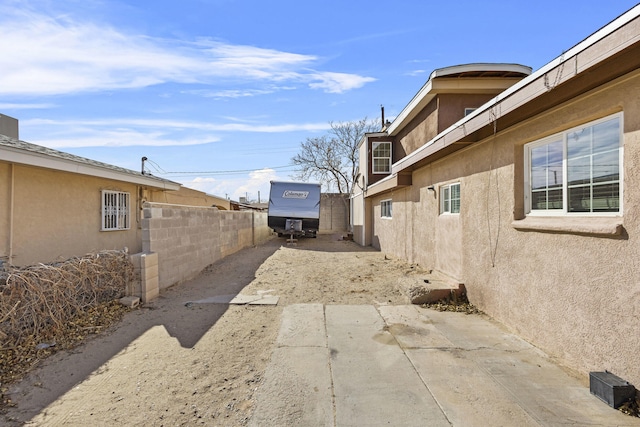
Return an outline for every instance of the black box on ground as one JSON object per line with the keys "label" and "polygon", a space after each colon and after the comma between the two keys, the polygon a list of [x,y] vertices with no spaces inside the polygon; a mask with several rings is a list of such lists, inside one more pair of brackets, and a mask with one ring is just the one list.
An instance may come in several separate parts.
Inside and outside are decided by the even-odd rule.
{"label": "black box on ground", "polygon": [[635,387],[624,380],[609,372],[605,371],[603,372],[590,372],[590,392],[602,400],[610,406],[616,409],[627,401],[635,397]]}

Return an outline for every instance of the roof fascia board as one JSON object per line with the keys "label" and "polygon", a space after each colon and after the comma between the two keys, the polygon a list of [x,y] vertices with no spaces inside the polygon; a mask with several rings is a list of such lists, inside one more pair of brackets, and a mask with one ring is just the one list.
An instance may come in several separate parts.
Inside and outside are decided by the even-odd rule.
{"label": "roof fascia board", "polygon": [[479,93],[495,93],[496,89],[506,90],[514,84],[513,80],[521,81],[521,78],[485,78],[475,80],[444,77],[433,82],[434,93],[462,93],[466,94]]}
{"label": "roof fascia board", "polygon": [[473,63],[469,64],[465,64],[447,67],[434,70],[430,75],[430,79],[433,79],[437,77],[443,77],[449,75],[467,72],[486,71],[498,71],[519,72],[523,74],[530,74],[532,70],[530,67],[518,64],[502,63]]}
{"label": "roof fascia board", "polygon": [[4,146],[0,153],[0,160],[15,163],[73,173],[92,176],[137,184],[157,188],[168,190],[179,190],[181,184],[170,181],[157,178],[146,177],[142,175],[138,176],[107,169],[63,159],[58,159],[43,155],[16,150]]}
{"label": "roof fascia board", "polygon": [[364,197],[369,197],[388,191],[395,189],[398,185],[398,175],[393,173],[379,181],[368,186],[364,191]]}
{"label": "roof fascia board", "polygon": [[[547,64],[534,73],[517,83],[446,129],[415,151],[392,165],[392,173],[397,173],[409,167],[439,150],[488,125],[502,116],[524,105],[549,90],[542,82],[545,74],[566,62],[589,48],[640,16],[640,5],[633,8]],[[628,40],[607,52],[607,58],[631,44],[635,40]],[[523,89],[537,82],[537,86],[530,94],[523,94]],[[576,73],[582,72],[594,64],[592,63],[582,65]],[[558,84],[575,76],[571,75],[562,79]]]}

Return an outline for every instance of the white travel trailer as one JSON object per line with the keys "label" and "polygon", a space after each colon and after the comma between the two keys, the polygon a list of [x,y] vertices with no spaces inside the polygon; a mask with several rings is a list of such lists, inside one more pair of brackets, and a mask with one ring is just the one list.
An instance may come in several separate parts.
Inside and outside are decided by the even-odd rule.
{"label": "white travel trailer", "polygon": [[321,184],[315,183],[271,181],[268,211],[268,226],[281,236],[300,236],[315,237],[319,228]]}

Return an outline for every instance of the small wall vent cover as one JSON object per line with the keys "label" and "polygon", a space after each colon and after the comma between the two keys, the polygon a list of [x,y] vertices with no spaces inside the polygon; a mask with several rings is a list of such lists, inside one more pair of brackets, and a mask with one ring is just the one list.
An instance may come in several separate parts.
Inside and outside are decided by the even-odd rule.
{"label": "small wall vent cover", "polygon": [[635,397],[635,387],[624,380],[609,372],[605,371],[603,372],[590,372],[590,392],[602,400],[610,406],[616,409],[624,403]]}

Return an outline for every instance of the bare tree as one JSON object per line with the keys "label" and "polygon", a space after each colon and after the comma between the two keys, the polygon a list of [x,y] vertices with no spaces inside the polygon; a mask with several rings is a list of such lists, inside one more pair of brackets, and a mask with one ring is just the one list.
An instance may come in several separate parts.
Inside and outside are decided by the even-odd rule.
{"label": "bare tree", "polygon": [[379,130],[379,121],[369,121],[365,118],[359,121],[330,123],[331,128],[328,134],[319,137],[307,138],[301,145],[301,152],[292,158],[292,163],[298,167],[296,178],[305,181],[310,179],[317,180],[329,191],[334,188],[340,193],[349,193],[356,177],[358,164],[358,144],[365,133]]}

